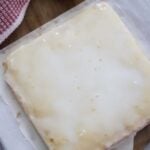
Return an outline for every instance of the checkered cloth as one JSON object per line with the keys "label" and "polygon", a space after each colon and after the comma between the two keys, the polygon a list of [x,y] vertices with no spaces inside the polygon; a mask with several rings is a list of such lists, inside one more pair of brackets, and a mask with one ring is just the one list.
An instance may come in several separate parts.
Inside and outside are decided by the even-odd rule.
{"label": "checkered cloth", "polygon": [[21,22],[23,18],[28,5],[30,0],[0,0],[0,44],[17,28]]}

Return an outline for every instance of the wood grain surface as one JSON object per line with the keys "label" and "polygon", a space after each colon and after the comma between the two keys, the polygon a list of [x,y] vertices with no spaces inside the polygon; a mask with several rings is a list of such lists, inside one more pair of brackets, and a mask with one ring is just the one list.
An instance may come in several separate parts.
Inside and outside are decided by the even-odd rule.
{"label": "wood grain surface", "polygon": [[[47,22],[61,14],[66,11],[78,4],[84,0],[31,0],[30,4],[24,19],[20,26],[11,34],[5,42],[0,45],[0,49],[4,48],[4,47],[20,38],[21,37],[37,28]],[[134,150],[144,150],[144,145],[149,142],[150,142],[150,126],[148,126],[143,129],[143,130],[139,132],[135,138]]]}

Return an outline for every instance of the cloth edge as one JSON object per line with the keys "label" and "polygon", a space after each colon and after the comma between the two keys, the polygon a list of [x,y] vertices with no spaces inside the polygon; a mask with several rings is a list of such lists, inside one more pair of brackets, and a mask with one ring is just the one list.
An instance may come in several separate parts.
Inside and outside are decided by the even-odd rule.
{"label": "cloth edge", "polygon": [[23,7],[19,15],[13,23],[14,24],[10,25],[10,27],[0,35],[0,44],[15,30],[21,23],[25,15],[25,13],[30,1],[28,1]]}

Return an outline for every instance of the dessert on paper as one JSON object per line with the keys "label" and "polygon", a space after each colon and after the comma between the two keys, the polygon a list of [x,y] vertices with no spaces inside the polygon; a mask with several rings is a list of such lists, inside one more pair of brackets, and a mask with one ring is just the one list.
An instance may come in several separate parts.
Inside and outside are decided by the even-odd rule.
{"label": "dessert on paper", "polygon": [[150,113],[149,109],[150,103],[150,97],[149,93],[150,85],[150,62],[144,54],[131,34],[122,22],[114,10],[107,3],[99,3],[94,5],[90,5],[81,9],[74,16],[24,45],[11,52],[7,57],[4,63],[5,73],[5,77],[7,82],[11,88],[27,114],[49,148],[53,150],[93,150],[110,148],[114,144],[138,130],[150,120]]}

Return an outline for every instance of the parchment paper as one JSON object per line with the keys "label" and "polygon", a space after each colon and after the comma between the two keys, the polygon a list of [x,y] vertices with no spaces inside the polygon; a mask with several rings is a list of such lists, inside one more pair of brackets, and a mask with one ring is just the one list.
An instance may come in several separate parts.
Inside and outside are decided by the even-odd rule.
{"label": "parchment paper", "polygon": [[[1,99],[0,100],[5,102],[5,105],[8,105],[8,109],[6,109],[3,117],[5,118],[10,118],[8,122],[13,122],[18,121],[18,125],[15,125],[17,132],[13,133],[13,136],[19,136],[22,141],[24,140],[28,140],[30,144],[29,144],[31,148],[26,148],[29,150],[33,148],[33,146],[35,150],[46,150],[47,148],[42,140],[39,136],[34,128],[31,123],[26,116],[20,106],[17,102],[10,90],[4,81],[2,63],[6,56],[8,52],[15,49],[25,43],[29,42],[34,38],[41,35],[42,34],[48,30],[59,24],[74,15],[76,11],[77,11],[88,5],[98,3],[102,1],[103,0],[87,0],[80,5],[66,13],[62,15],[56,19],[50,22],[29,34],[16,42],[5,48],[0,52],[0,95]],[[143,47],[144,52],[150,60],[150,0],[105,0],[105,2],[108,2],[117,12],[121,18],[130,31],[132,33],[139,43],[141,47]],[[127,141],[120,144],[118,149],[116,150],[123,150],[123,145],[128,147],[124,147],[125,150],[132,150],[133,148],[133,141],[134,135],[130,135],[132,136],[125,140]],[[4,125],[4,124],[0,123],[0,128],[5,130]],[[11,147],[13,143],[13,142],[14,141],[6,143],[11,144],[7,147]],[[13,112],[13,117],[8,117],[10,113],[11,112]],[[22,146],[26,146],[26,142],[22,142]],[[2,103],[0,103],[0,107],[4,107]],[[15,150],[20,150],[20,148],[15,148]],[[21,133],[24,137],[20,135]],[[10,109],[10,112],[7,113]],[[4,138],[4,134],[2,138]],[[0,112],[1,114],[1,109]],[[19,128],[16,127],[18,126]]]}

